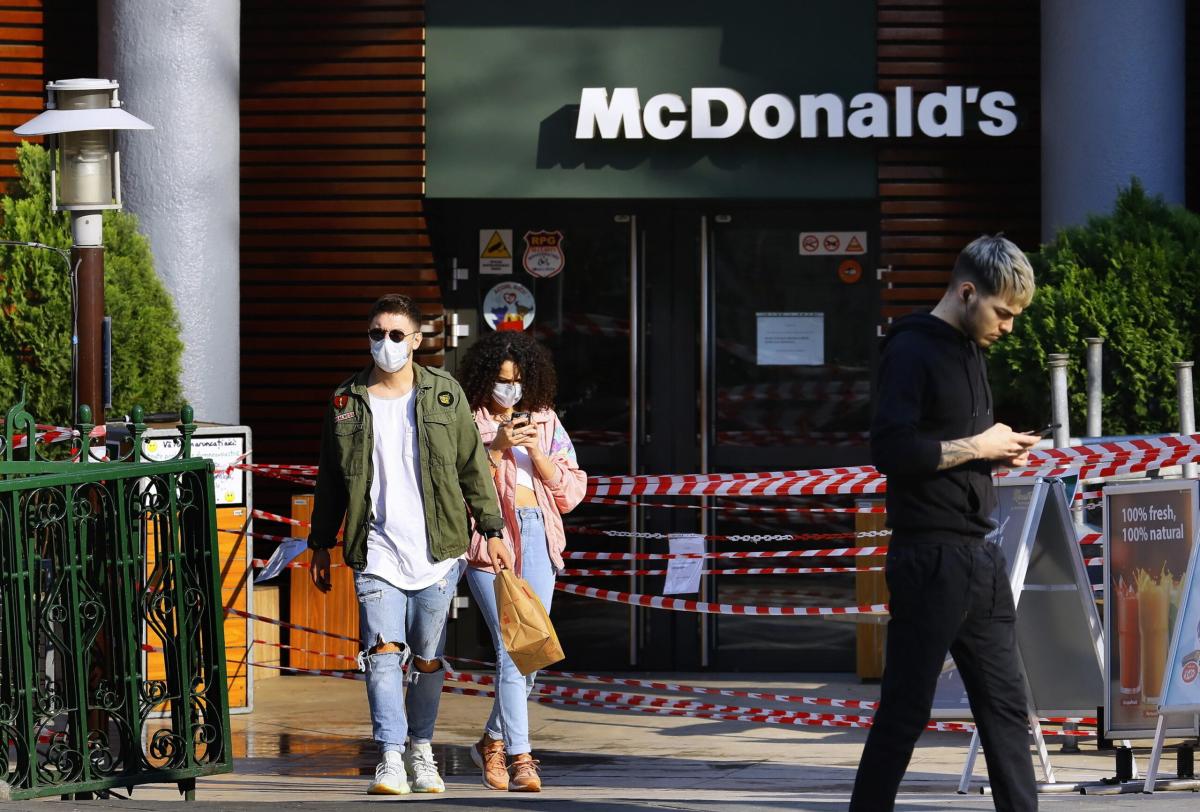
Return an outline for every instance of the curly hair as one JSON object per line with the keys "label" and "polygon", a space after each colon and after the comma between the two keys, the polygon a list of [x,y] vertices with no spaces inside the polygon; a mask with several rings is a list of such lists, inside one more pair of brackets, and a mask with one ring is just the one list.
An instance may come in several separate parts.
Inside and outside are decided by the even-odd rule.
{"label": "curly hair", "polygon": [[553,408],[557,390],[557,377],[550,351],[527,333],[513,331],[497,331],[486,336],[474,344],[466,353],[459,368],[458,377],[472,409],[476,410],[491,405],[493,388],[504,361],[512,361],[517,368],[518,377],[522,385],[522,398],[519,404],[520,409],[532,412]]}

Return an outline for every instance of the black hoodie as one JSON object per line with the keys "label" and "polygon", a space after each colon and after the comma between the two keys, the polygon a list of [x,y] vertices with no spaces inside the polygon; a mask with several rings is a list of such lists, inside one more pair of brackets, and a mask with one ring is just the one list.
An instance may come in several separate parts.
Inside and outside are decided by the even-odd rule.
{"label": "black hoodie", "polygon": [[989,517],[996,502],[991,477],[992,462],[979,460],[939,471],[940,442],[974,436],[993,425],[992,400],[983,353],[976,343],[944,321],[927,313],[904,317],[890,329],[884,345],[879,372],[875,414],[871,431],[871,448],[874,465],[887,476],[887,525],[893,529],[893,543],[936,542],[964,542],[985,536],[994,526]]}

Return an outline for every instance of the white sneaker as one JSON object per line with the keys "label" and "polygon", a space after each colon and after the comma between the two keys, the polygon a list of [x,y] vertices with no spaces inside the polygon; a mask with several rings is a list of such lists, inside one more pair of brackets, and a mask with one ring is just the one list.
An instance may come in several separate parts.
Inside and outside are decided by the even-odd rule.
{"label": "white sneaker", "polygon": [[392,751],[384,752],[383,760],[377,765],[374,781],[368,789],[368,795],[404,795],[409,794],[411,790],[406,777],[404,762],[404,757],[399,753]]}
{"label": "white sneaker", "polygon": [[440,793],[445,791],[445,785],[440,775],[429,742],[409,745],[403,756],[404,764],[411,779],[411,787],[413,792],[422,793]]}

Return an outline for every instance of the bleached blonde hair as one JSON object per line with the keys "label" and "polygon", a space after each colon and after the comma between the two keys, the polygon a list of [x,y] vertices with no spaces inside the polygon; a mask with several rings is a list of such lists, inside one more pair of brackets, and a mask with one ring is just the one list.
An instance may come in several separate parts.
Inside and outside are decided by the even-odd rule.
{"label": "bleached blonde hair", "polygon": [[1024,308],[1028,306],[1034,295],[1036,287],[1032,266],[1023,251],[1001,234],[985,235],[974,240],[961,251],[955,262],[951,278],[951,286],[967,280],[973,282],[983,295],[997,295],[1008,303]]}

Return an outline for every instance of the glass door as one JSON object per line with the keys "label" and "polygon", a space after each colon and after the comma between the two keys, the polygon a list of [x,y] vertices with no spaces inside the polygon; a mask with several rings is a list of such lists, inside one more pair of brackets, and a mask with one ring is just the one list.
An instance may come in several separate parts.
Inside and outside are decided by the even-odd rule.
{"label": "glass door", "polygon": [[[872,205],[774,210],[743,209],[700,216],[704,251],[699,267],[706,345],[701,348],[703,446],[712,472],[763,472],[868,463],[867,433],[870,419],[871,370],[875,349],[878,294],[873,262],[876,216]],[[853,670],[855,625],[816,618],[714,615],[704,634],[708,648],[707,664],[720,669]],[[708,600],[732,604],[810,606],[854,604],[853,574],[722,574],[748,563],[734,559],[716,561],[705,583]],[[854,530],[853,514],[810,512],[754,512],[744,508],[759,506],[805,510],[854,505],[851,497],[725,499],[714,502],[705,530],[715,535],[843,534]],[[842,541],[760,541],[753,549],[780,550],[846,546]],[[817,559],[782,559],[763,562],[783,568],[822,562]],[[728,549],[745,549],[747,545],[723,545]]]}
{"label": "glass door", "polygon": [[[638,435],[637,357],[642,347],[637,293],[640,282],[635,245],[636,219],[607,204],[554,201],[439,201],[430,206],[436,254],[451,269],[449,285],[443,284],[443,299],[470,333],[446,351],[446,367],[454,374],[462,354],[477,337],[492,330],[487,311],[499,301],[493,290],[523,288],[519,301],[523,307],[534,306],[528,329],[552,351],[558,378],[557,412],[575,444],[580,465],[590,476],[619,475],[638,468],[638,445],[630,440]],[[620,668],[637,656],[630,606],[556,592],[552,614],[572,668]],[[565,522],[591,534],[569,533],[568,548],[575,552],[617,552],[629,550],[629,538],[594,535],[604,531],[628,531],[635,517],[623,507],[581,504]],[[486,629],[474,610],[459,613],[449,645],[460,656],[481,657],[492,647]],[[604,589],[630,591],[630,577],[565,575],[560,580]],[[566,560],[568,570],[621,568],[621,562]]]}

